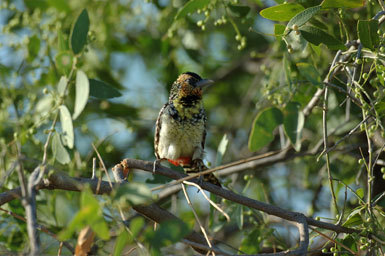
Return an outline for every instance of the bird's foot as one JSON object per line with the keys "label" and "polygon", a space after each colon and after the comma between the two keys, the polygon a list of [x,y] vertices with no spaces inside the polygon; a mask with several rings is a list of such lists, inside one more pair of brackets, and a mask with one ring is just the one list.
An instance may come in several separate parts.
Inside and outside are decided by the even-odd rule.
{"label": "bird's foot", "polygon": [[162,159],[156,159],[153,163],[153,168],[152,173],[155,174],[157,166],[158,167],[159,166]]}

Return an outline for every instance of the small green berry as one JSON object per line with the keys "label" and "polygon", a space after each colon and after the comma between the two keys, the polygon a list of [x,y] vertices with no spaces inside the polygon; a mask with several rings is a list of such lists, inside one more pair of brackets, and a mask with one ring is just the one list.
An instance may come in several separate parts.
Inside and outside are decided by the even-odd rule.
{"label": "small green berry", "polygon": [[198,25],[199,27],[203,25],[203,21],[201,20],[200,19],[197,23],[197,27]]}
{"label": "small green berry", "polygon": [[362,64],[362,59],[358,58],[355,60],[355,63],[359,65]]}
{"label": "small green berry", "polygon": [[363,163],[364,165],[364,158],[363,160],[362,158],[358,160],[358,164],[362,165]]}
{"label": "small green berry", "polygon": [[385,47],[381,46],[380,49],[380,50],[383,54],[385,51]]}
{"label": "small green berry", "polygon": [[362,75],[363,79],[366,79],[364,80],[368,79],[369,75],[366,73],[365,73]]}
{"label": "small green berry", "polygon": [[327,253],[328,252],[327,248],[323,248],[322,251],[322,253]]}
{"label": "small green berry", "polygon": [[44,94],[48,94],[49,92],[47,88],[44,88],[43,91]]}
{"label": "small green berry", "polygon": [[382,167],[381,169],[381,173],[385,174],[385,167]]}

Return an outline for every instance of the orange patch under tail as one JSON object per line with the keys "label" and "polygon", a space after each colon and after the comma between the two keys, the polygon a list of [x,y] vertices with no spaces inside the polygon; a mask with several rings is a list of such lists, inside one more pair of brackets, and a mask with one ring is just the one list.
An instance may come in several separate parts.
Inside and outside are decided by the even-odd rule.
{"label": "orange patch under tail", "polygon": [[170,163],[176,166],[186,166],[190,165],[192,160],[191,157],[178,157],[180,158],[173,160],[175,159],[167,159]]}

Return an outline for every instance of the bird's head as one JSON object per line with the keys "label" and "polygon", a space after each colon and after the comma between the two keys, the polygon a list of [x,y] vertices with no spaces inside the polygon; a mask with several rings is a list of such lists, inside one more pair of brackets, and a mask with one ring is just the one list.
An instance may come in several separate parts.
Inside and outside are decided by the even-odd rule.
{"label": "bird's head", "polygon": [[173,84],[171,89],[169,101],[177,101],[183,105],[193,105],[197,102],[201,100],[202,98],[203,89],[209,85],[213,84],[213,81],[208,79],[203,79],[195,73],[191,72],[186,72],[181,74]]}

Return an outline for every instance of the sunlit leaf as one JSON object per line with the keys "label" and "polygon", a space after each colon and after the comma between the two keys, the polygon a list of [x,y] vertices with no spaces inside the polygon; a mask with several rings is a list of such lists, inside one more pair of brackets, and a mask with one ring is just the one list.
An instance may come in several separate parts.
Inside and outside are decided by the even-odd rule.
{"label": "sunlit leaf", "polygon": [[289,103],[288,103],[284,110],[284,119],[283,123],[284,125],[284,130],[286,134],[289,138],[291,143],[297,152],[298,151],[299,151],[301,147],[301,139],[302,131],[304,124],[304,116],[300,108],[300,104],[292,102],[291,102]]}
{"label": "sunlit leaf", "polygon": [[264,9],[260,12],[260,15],[265,18],[268,19],[276,21],[288,21],[294,17],[297,14],[305,9],[302,5],[295,3],[285,3],[287,4],[282,4],[274,6]]}
{"label": "sunlit leaf", "polygon": [[239,250],[247,254],[256,254],[260,252],[260,244],[255,242],[263,239],[260,239],[263,237],[260,229],[255,229],[250,232],[248,232],[246,236],[245,235],[241,243]]}
{"label": "sunlit leaf", "polygon": [[66,240],[71,238],[75,231],[79,231],[85,227],[90,226],[97,236],[104,240],[108,240],[110,236],[108,227],[103,217],[102,210],[97,200],[90,190],[86,190],[82,191],[81,196],[81,208],[71,221],[67,227],[59,233],[59,239]]}
{"label": "sunlit leaf", "polygon": [[253,123],[252,129],[249,138],[248,146],[250,151],[254,152],[260,149],[269,143],[274,139],[273,130],[280,124],[282,124],[283,118],[282,112],[276,108],[268,108],[263,111],[257,115]]}
{"label": "sunlit leaf", "polygon": [[79,70],[77,72],[76,78],[76,82],[75,87],[76,85],[76,91],[75,104],[73,117],[74,121],[81,113],[85,107],[86,106],[89,95],[90,86],[89,85],[89,81],[86,75],[83,71]]}
{"label": "sunlit leaf", "polygon": [[89,79],[90,91],[90,96],[92,96],[98,98],[105,99],[117,97],[120,97],[122,94],[117,90],[113,87],[106,83],[102,81],[100,81],[93,79]]}
{"label": "sunlit leaf", "polygon": [[72,120],[71,115],[68,109],[65,105],[61,105],[59,108],[60,112],[60,120],[63,133],[63,138],[65,142],[66,145],[71,149],[73,148],[74,144],[74,133]]}
{"label": "sunlit leaf", "polygon": [[359,206],[350,213],[346,219],[346,220],[343,224],[344,227],[350,227],[359,225],[363,223],[363,220],[361,214],[362,214],[361,211],[363,211],[363,206]]}
{"label": "sunlit leaf", "polygon": [[374,48],[378,46],[379,42],[379,36],[377,33],[379,26],[378,20],[359,20],[357,26],[358,36],[363,46],[368,48],[372,50],[374,50]]}
{"label": "sunlit leaf", "polygon": [[324,0],[321,4],[322,7],[325,8],[355,8],[363,6],[365,2],[364,0]]}
{"label": "sunlit leaf", "polygon": [[88,13],[86,9],[84,9],[80,14],[77,19],[71,31],[70,39],[72,52],[73,50],[74,54],[76,54],[80,53],[84,47],[87,41],[87,37],[90,24]]}
{"label": "sunlit leaf", "polygon": [[66,76],[62,76],[59,81],[57,88],[57,90],[59,94],[59,95],[63,96],[65,92],[68,81],[67,77]]}
{"label": "sunlit leaf", "polygon": [[63,164],[67,164],[71,161],[70,156],[66,149],[63,145],[59,134],[55,132],[53,135],[52,140],[52,149],[54,158],[60,163]]}
{"label": "sunlit leaf", "polygon": [[203,0],[190,0],[192,1],[188,1],[178,12],[175,17],[176,20],[179,19],[183,18],[189,14],[189,13],[193,13],[199,9],[201,9],[208,5],[210,2],[211,1]]}
{"label": "sunlit leaf", "polygon": [[281,24],[274,24],[274,32],[275,36],[282,36],[284,33],[286,26]]}
{"label": "sunlit leaf", "polygon": [[223,157],[226,151],[229,140],[228,139],[227,134],[225,134],[222,138],[219,144],[217,151],[216,159],[215,164],[215,166],[219,166],[222,162]]}
{"label": "sunlit leaf", "polygon": [[315,6],[306,9],[297,14],[291,19],[290,20],[287,25],[287,30],[293,28],[293,25],[298,25],[296,26],[300,27],[303,25],[310,19],[315,15],[318,13],[321,8],[321,6]]}
{"label": "sunlit leaf", "polygon": [[122,252],[125,246],[129,243],[130,239],[130,235],[128,233],[124,228],[120,233],[116,240],[114,248],[113,256],[118,256],[122,255]]}

